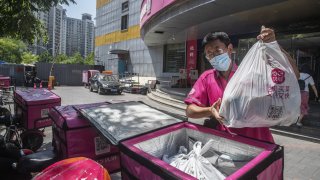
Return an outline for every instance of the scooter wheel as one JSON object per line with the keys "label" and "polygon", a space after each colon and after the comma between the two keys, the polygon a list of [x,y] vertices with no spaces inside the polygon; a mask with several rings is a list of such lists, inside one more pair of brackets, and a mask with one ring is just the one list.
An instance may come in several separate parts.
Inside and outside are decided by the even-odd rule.
{"label": "scooter wheel", "polygon": [[21,133],[22,148],[23,147],[25,149],[30,149],[35,152],[42,146],[43,142],[43,133],[39,130],[28,130]]}

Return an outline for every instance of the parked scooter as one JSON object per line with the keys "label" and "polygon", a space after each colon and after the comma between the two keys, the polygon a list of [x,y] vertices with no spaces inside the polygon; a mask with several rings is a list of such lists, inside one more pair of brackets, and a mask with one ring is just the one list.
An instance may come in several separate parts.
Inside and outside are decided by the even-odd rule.
{"label": "parked scooter", "polygon": [[35,72],[31,71],[29,71],[25,73],[25,86],[28,87],[32,87],[35,85],[33,84],[37,84],[41,83],[41,81],[37,76],[36,78]]}
{"label": "parked scooter", "polygon": [[57,161],[56,154],[51,150],[42,151],[34,153],[31,149],[37,150],[41,146],[43,142],[43,132],[36,130],[31,130],[25,131],[19,124],[19,120],[11,115],[11,113],[8,109],[3,106],[2,96],[0,94],[0,126],[5,128],[0,128],[0,175],[1,179],[32,179],[31,173],[35,172],[39,172],[48,166]]}
{"label": "parked scooter", "polygon": [[8,142],[4,140],[3,136],[0,136],[0,167],[1,179],[32,179],[32,173],[39,172],[41,171],[58,160],[56,154],[51,150],[47,150],[36,152],[35,153],[31,150],[27,149],[22,149],[18,148],[15,144]]}

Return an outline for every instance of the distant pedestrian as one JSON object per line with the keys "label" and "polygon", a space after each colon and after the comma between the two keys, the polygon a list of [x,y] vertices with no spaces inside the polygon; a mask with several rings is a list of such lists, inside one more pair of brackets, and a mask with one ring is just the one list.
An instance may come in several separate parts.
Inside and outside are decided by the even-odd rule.
{"label": "distant pedestrian", "polygon": [[305,115],[308,115],[309,105],[309,85],[311,86],[316,98],[316,102],[317,101],[319,100],[318,95],[317,88],[316,88],[314,80],[310,74],[310,69],[307,64],[303,64],[300,70],[300,76],[299,83],[301,95],[301,105],[300,110],[301,108],[301,113],[298,119],[297,124],[297,125],[301,127],[302,125],[302,120]]}

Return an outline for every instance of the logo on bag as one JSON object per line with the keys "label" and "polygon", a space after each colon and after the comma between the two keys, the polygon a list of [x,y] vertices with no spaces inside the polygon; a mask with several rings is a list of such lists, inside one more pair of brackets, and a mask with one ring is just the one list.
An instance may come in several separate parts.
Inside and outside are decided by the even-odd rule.
{"label": "logo on bag", "polygon": [[268,88],[268,96],[274,97],[278,99],[288,99],[290,95],[290,86],[273,86]]}
{"label": "logo on bag", "polygon": [[285,80],[285,72],[283,70],[276,68],[277,69],[273,69],[271,73],[272,81],[277,84],[282,84]]}

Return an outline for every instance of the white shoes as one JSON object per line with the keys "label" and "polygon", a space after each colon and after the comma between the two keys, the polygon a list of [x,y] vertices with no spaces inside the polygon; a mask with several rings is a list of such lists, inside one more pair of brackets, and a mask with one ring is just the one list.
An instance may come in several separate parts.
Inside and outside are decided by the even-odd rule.
{"label": "white shoes", "polygon": [[299,122],[297,122],[296,125],[300,127],[304,125],[303,124]]}

